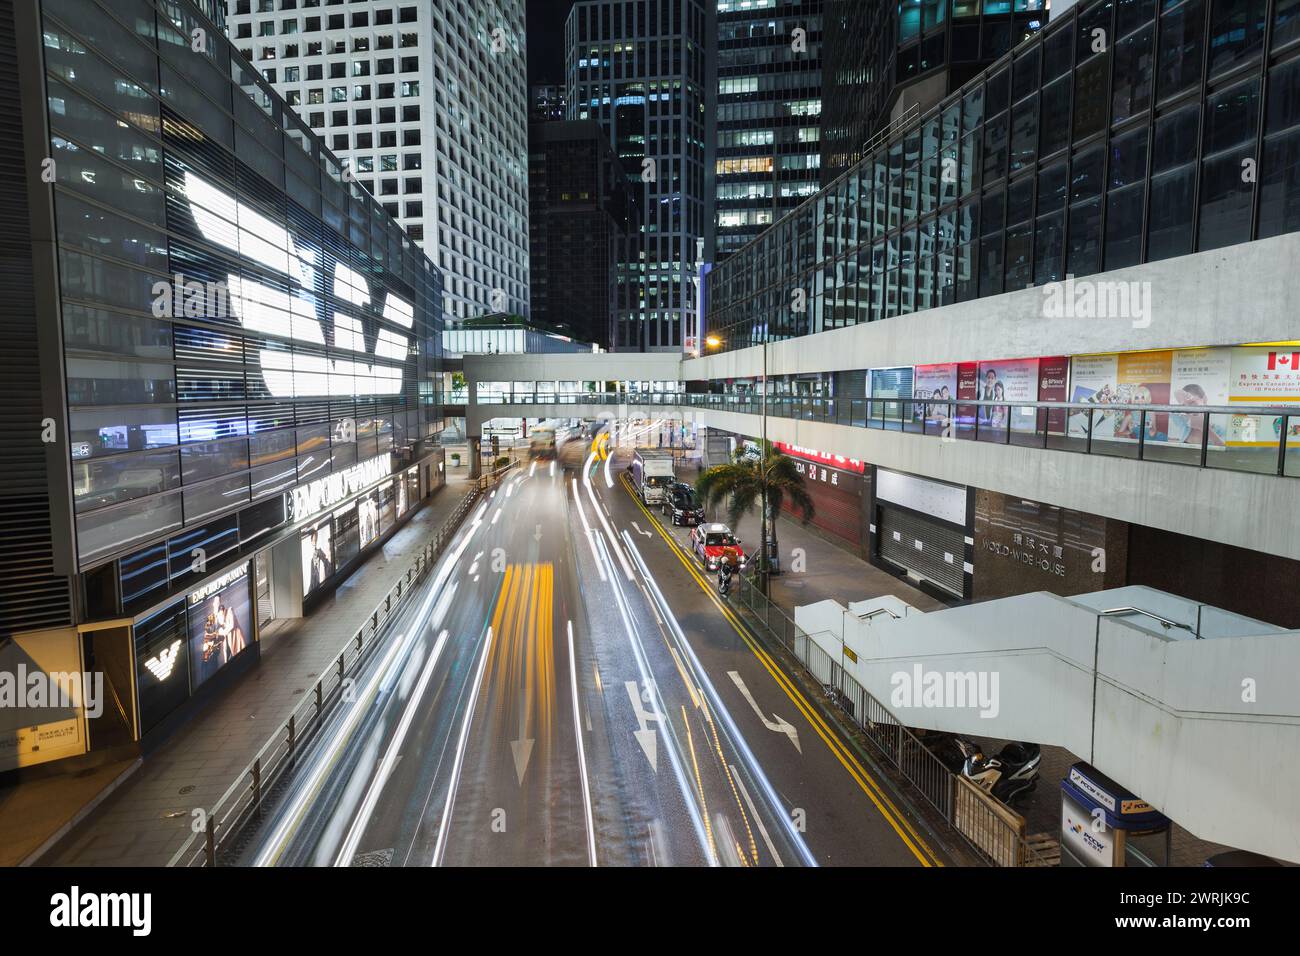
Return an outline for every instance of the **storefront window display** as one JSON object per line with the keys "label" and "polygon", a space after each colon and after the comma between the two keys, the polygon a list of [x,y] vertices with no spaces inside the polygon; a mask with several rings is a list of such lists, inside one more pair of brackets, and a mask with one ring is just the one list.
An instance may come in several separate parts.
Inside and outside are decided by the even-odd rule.
{"label": "storefront window display", "polygon": [[248,567],[243,565],[187,595],[189,635],[189,651],[191,674],[191,689],[195,690],[246,649],[252,640]]}

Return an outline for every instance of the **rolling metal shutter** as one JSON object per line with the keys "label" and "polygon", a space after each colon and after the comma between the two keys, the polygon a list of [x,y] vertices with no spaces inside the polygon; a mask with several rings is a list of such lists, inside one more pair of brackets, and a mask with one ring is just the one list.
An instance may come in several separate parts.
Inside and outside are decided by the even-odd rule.
{"label": "rolling metal shutter", "polygon": [[963,563],[965,536],[963,529],[880,503],[879,548],[881,557],[905,570],[926,578],[958,597],[962,597],[964,580]]}

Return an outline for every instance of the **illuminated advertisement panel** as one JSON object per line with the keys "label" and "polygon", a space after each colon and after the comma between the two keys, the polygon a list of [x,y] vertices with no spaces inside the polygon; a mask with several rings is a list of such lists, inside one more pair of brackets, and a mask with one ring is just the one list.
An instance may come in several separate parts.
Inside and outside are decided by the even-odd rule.
{"label": "illuminated advertisement panel", "polygon": [[318,588],[333,574],[335,566],[331,537],[332,521],[326,521],[302,533],[300,540],[300,545],[303,568],[303,592],[304,596]]}
{"label": "illuminated advertisement panel", "polygon": [[196,689],[247,648],[252,639],[248,569],[245,563],[187,596],[191,690]]}
{"label": "illuminated advertisement panel", "polygon": [[379,533],[379,522],[380,508],[377,491],[373,491],[358,500],[357,505],[358,514],[360,547],[364,548],[376,538]]}
{"label": "illuminated advertisement panel", "polygon": [[[214,183],[187,169],[182,188],[196,226],[206,240],[264,268],[284,275],[289,290],[273,287],[247,274],[228,273],[221,288],[205,298],[225,300],[222,304],[243,328],[317,346],[332,346],[329,356],[292,353],[281,349],[260,349],[259,356],[264,384],[273,398],[330,397],[400,394],[411,340],[405,335],[383,328],[375,334],[373,351],[367,351],[360,318],[336,311],[329,322],[332,341],[327,341],[322,305],[312,291],[324,263],[321,250]],[[411,329],[414,324],[413,306],[385,289],[380,302],[373,303],[366,278],[343,262],[335,262],[331,279],[334,297],[360,310],[373,310],[395,324]],[[167,283],[155,284],[155,311],[160,315],[186,314],[184,304],[158,295]],[[177,277],[176,288],[187,285]],[[398,361],[396,366],[380,359]]]}

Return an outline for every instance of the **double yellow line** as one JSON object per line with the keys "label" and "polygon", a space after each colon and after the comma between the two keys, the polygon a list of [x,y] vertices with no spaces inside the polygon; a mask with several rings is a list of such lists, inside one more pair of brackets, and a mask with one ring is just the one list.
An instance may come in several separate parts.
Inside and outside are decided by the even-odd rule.
{"label": "double yellow line", "polygon": [[696,565],[633,492],[624,476],[622,483],[632,499],[649,520],[690,575],[719,609],[735,631],[786,694],[884,818],[922,865],[928,867],[945,865],[893,803],[885,792],[765,650],[754,641],[745,626],[728,605],[718,599],[713,588],[700,572]]}

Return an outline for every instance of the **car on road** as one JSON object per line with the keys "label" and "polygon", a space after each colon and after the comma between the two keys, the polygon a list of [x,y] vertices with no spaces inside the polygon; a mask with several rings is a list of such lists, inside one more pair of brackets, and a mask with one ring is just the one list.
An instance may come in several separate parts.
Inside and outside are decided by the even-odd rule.
{"label": "car on road", "polygon": [[679,525],[697,526],[704,522],[705,515],[704,510],[694,489],[688,484],[678,482],[668,489],[661,507],[662,514],[669,519],[674,526]]}
{"label": "car on road", "polygon": [[729,558],[736,567],[745,562],[745,555],[739,541],[726,524],[719,523],[700,524],[692,529],[690,540],[692,552],[696,555],[708,571],[716,571],[724,557]]}

